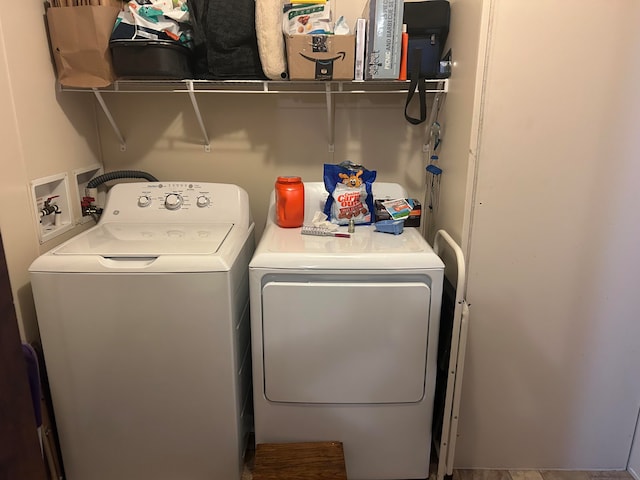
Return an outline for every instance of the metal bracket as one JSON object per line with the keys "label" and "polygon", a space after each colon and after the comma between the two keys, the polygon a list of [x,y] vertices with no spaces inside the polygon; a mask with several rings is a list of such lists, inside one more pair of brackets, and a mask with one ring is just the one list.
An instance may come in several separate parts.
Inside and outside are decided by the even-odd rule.
{"label": "metal bracket", "polygon": [[[195,96],[195,91],[193,87],[193,81],[187,81],[187,90],[199,125],[201,130],[204,141],[204,148],[205,152],[210,152],[211,150],[209,137],[206,130],[201,112]],[[101,92],[96,88],[91,88],[96,98],[120,143],[120,151],[126,151],[126,142],[102,96]]]}
{"label": "metal bracket", "polygon": [[117,126],[117,125],[100,92],[97,88],[91,88],[94,94],[113,130],[116,136],[120,143],[120,151],[126,151],[126,143],[123,136]]}
{"label": "metal bracket", "polygon": [[335,149],[335,103],[332,95],[332,91],[331,84],[327,83],[325,86],[325,91],[327,114],[327,127],[328,145],[328,149],[329,153],[334,153]]}
{"label": "metal bracket", "polygon": [[204,152],[211,152],[210,142],[198,104],[195,95],[193,85],[193,81],[189,80],[187,83],[189,96],[199,125],[204,139]]}

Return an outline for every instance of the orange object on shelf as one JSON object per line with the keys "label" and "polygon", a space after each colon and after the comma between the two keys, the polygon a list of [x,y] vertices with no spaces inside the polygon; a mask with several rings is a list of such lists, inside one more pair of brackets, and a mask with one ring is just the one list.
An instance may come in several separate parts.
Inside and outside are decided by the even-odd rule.
{"label": "orange object on shelf", "polygon": [[407,80],[407,68],[408,48],[408,44],[409,36],[407,32],[407,25],[403,24],[402,28],[401,47],[401,59],[399,76],[398,80]]}

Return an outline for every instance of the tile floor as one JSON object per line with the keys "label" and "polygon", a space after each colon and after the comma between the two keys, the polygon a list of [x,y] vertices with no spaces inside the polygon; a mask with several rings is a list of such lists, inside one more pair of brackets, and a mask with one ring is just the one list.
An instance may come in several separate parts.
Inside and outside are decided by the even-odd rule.
{"label": "tile floor", "polygon": [[[458,470],[454,470],[452,480],[633,480],[633,478],[628,472],[622,471],[569,471],[547,470],[475,470],[462,469]],[[241,480],[252,480],[252,475],[251,466],[245,464],[245,470]],[[436,476],[433,472],[430,477],[430,480],[435,480]]]}
{"label": "tile floor", "polygon": [[453,480],[633,480],[633,478],[627,471],[570,471],[548,470],[468,470],[462,469],[453,471]]}
{"label": "tile floor", "polygon": [[[557,470],[494,470],[454,469],[453,475],[451,480],[635,480],[627,471],[579,471]],[[252,480],[253,463],[255,450],[253,438],[251,438],[245,456],[245,462],[242,480]],[[432,464],[429,480],[436,480],[437,464]]]}

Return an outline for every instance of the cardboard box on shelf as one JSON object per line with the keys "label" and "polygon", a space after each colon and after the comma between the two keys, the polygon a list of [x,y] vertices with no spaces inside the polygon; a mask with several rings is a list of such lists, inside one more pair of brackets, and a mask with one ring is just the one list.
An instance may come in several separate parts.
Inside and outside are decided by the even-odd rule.
{"label": "cardboard box on shelf", "polygon": [[289,71],[289,79],[294,80],[352,80],[354,75],[355,35],[323,35],[304,34],[300,35],[286,35],[287,58]]}

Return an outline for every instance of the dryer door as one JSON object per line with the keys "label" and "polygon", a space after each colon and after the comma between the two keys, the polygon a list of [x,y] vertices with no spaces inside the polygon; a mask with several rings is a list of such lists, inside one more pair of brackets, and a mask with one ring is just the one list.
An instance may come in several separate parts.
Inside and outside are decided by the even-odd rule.
{"label": "dryer door", "polygon": [[430,287],[422,282],[388,282],[378,283],[344,282],[268,282],[263,287],[263,326],[265,387],[265,397],[274,402],[325,403],[406,403],[419,402],[423,397],[425,389],[427,344],[429,323]]}

